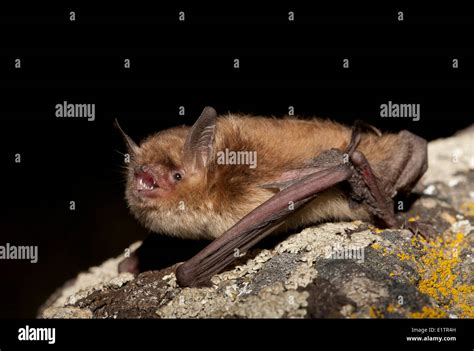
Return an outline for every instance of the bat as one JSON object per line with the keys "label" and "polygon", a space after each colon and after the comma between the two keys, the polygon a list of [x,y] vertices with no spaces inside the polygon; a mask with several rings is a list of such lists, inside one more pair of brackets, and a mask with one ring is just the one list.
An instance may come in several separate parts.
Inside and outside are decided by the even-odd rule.
{"label": "bat", "polygon": [[[304,120],[292,117],[280,119],[236,114],[218,115],[213,107],[206,107],[192,127],[179,126],[153,134],[138,145],[116,124],[126,143],[131,160],[127,168],[126,200],[133,215],[151,231],[188,239],[206,238],[214,241],[176,269],[177,282],[182,286],[199,286],[208,284],[211,277],[220,272],[236,258],[235,251],[243,253],[271,233],[286,231],[303,226],[327,221],[362,220],[388,227],[397,227],[401,225],[394,212],[393,198],[400,193],[409,193],[427,169],[427,141],[407,131],[382,134],[378,129],[359,120],[350,127],[328,120],[318,119]],[[121,263],[119,270],[136,271],[137,257],[132,257]]]}

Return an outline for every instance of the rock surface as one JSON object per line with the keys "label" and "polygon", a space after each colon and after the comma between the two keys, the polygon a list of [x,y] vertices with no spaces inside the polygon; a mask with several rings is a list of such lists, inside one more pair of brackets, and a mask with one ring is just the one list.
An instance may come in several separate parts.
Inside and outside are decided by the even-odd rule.
{"label": "rock surface", "polygon": [[[113,258],[78,275],[76,279],[67,283],[48,299],[39,312],[39,318],[369,318],[474,318],[474,126],[450,138],[434,141],[429,144],[429,170],[417,186],[420,195],[411,205],[407,215],[410,221],[422,221],[434,224],[439,236],[428,241],[405,230],[381,230],[363,222],[340,223],[328,223],[307,228],[299,233],[288,236],[270,249],[256,249],[248,253],[226,271],[212,278],[212,287],[183,289],[177,286],[174,271],[177,265],[157,271],[149,271],[136,276],[117,273],[117,265],[124,257]],[[140,243],[134,243],[130,250],[136,249]],[[401,202],[396,205],[408,207]]]}

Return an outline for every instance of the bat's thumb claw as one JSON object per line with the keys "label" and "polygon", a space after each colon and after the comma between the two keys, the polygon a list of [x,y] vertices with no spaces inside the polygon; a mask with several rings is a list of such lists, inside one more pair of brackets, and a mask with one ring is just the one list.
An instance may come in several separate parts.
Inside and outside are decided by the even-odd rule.
{"label": "bat's thumb claw", "polygon": [[181,264],[176,270],[175,274],[176,274],[177,283],[182,287],[187,287],[191,286],[194,278],[193,272],[185,267],[182,267],[186,265],[185,264]]}

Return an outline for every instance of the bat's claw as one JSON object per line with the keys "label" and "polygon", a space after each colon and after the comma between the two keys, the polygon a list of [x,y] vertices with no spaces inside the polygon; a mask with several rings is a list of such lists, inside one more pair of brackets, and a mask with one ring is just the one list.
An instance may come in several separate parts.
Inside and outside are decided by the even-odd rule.
{"label": "bat's claw", "polygon": [[414,235],[419,235],[425,239],[429,241],[433,240],[440,235],[433,225],[429,223],[417,220],[415,221],[406,220],[402,218],[398,218],[401,228],[410,230]]}

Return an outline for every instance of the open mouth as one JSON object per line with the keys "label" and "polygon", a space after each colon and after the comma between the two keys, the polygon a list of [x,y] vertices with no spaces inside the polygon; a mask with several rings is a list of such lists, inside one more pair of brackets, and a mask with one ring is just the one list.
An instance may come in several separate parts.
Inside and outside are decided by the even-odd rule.
{"label": "open mouth", "polygon": [[135,174],[136,180],[136,189],[140,192],[147,192],[152,191],[158,188],[160,188],[159,187],[153,176],[153,175],[148,172],[141,172],[137,174]]}

